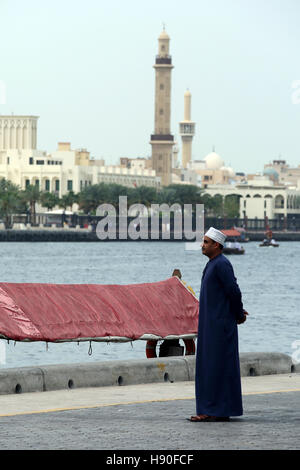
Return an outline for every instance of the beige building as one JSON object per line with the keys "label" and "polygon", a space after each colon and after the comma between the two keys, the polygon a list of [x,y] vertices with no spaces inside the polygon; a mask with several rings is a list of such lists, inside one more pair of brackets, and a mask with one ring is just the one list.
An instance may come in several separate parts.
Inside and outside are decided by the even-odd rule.
{"label": "beige building", "polygon": [[202,160],[192,160],[188,162],[187,167],[190,171],[194,171],[198,177],[198,184],[205,188],[209,185],[221,185],[228,184],[235,181],[236,177],[234,170],[230,167],[226,167],[221,157],[214,151],[212,151]]}
{"label": "beige building", "polygon": [[287,164],[285,160],[273,160],[273,162],[269,164],[264,164],[264,175],[267,175],[274,183],[281,184],[292,187],[300,187],[300,164],[297,168],[292,168]]}
{"label": "beige building", "polygon": [[290,189],[283,185],[276,185],[267,177],[261,175],[248,182],[247,184],[225,185],[210,185],[205,189],[205,193],[214,196],[218,194],[224,198],[229,195],[237,195],[240,199],[240,218],[248,217],[250,220],[255,218],[262,219],[266,218],[271,219],[296,215],[300,215],[300,190],[294,189]]}
{"label": "beige building", "polygon": [[0,151],[11,150],[17,150],[19,151],[33,149],[34,151],[37,147],[37,124],[38,116],[16,116],[12,115],[0,115]]}
{"label": "beige building", "polygon": [[137,157],[138,158],[121,157],[120,160],[120,165],[122,168],[137,169],[141,170],[142,169],[152,169],[152,162],[151,158]]}
{"label": "beige building", "polygon": [[71,142],[59,142],[57,149],[52,154],[36,149],[37,137],[37,116],[0,116],[0,177],[11,181],[23,190],[29,185],[37,185],[41,191],[55,192],[59,197],[71,191],[77,193],[87,186],[101,182],[116,183],[127,186],[134,187],[143,185],[156,187],[160,187],[160,179],[156,175],[154,170],[143,164],[142,169],[136,162],[140,159],[131,159],[134,163],[132,168],[123,168],[119,166],[106,166],[104,160],[98,160],[91,158],[90,153],[85,149],[71,149]]}
{"label": "beige building", "polygon": [[173,67],[171,57],[169,54],[169,45],[170,39],[165,30],[163,30],[158,39],[158,54],[156,58],[154,67],[155,71],[155,111],[154,134],[151,135],[150,143],[152,147],[152,167],[155,171],[156,175],[161,178],[161,185],[166,186],[172,182],[172,150],[174,143],[174,137],[171,133],[170,127],[171,105],[171,72]]}
{"label": "beige building", "polygon": [[192,161],[192,140],[195,134],[195,122],[191,121],[191,94],[188,89],[184,94],[184,120],[179,123],[179,134],[181,135],[182,145],[182,166],[184,169],[188,169],[188,164]]}
{"label": "beige building", "polygon": [[129,187],[148,186],[159,188],[161,184],[160,182],[160,178],[156,176],[155,171],[151,168],[125,168],[118,165],[98,166],[100,165],[91,165],[92,184],[96,184],[101,182],[110,183],[114,183]]}

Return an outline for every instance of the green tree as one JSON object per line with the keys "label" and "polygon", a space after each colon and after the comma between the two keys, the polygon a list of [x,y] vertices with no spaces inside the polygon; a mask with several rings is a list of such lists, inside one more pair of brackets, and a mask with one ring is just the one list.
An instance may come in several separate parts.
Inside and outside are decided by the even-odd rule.
{"label": "green tree", "polygon": [[130,204],[129,200],[132,193],[130,192],[130,188],[125,186],[114,183],[110,184],[106,184],[107,188],[107,197],[105,202],[113,205],[116,209],[118,212],[119,206],[119,197],[122,196],[127,196],[127,204]]}
{"label": "green tree", "polygon": [[220,194],[217,194],[213,196],[211,202],[211,211],[213,216],[219,217],[223,217],[224,213],[223,198]]}
{"label": "green tree", "polygon": [[195,205],[201,203],[201,199],[202,189],[195,185],[179,184],[172,184],[167,187],[168,190],[174,190],[176,194],[175,201],[173,201],[178,203],[182,206],[185,204],[191,204],[193,205],[193,209],[195,209]]}
{"label": "green tree", "polygon": [[168,187],[164,187],[160,189],[157,194],[157,203],[160,204],[166,203],[167,204],[171,206],[173,204],[179,202],[177,194],[176,189]]}
{"label": "green tree", "polygon": [[30,217],[30,222],[33,224],[37,223],[36,222],[36,203],[39,202],[41,195],[41,191],[40,191],[38,186],[34,185],[28,185],[24,191],[22,192],[22,196],[23,200],[29,203]]}
{"label": "green tree", "polygon": [[224,206],[224,216],[231,218],[239,217],[240,211],[240,209],[239,211],[240,205],[239,196],[233,194],[225,197]]}
{"label": "green tree", "polygon": [[47,192],[42,192],[40,196],[40,200],[42,207],[44,207],[48,209],[49,211],[53,209],[58,203],[59,199],[57,195],[53,193]]}
{"label": "green tree", "polygon": [[108,202],[110,197],[109,190],[109,185],[104,183],[99,184],[91,185],[84,188],[78,195],[78,201],[79,209],[83,211],[84,213],[88,213],[95,214],[97,207],[101,204]]}
{"label": "green tree", "polygon": [[26,211],[26,206],[21,199],[20,194],[20,188],[16,185],[6,179],[2,178],[0,181],[0,215],[3,220],[6,229],[12,228],[12,217],[14,213],[20,213]]}
{"label": "green tree", "polygon": [[77,197],[73,191],[71,191],[61,197],[57,202],[58,206],[66,210],[69,206],[70,210],[71,210],[74,203],[77,202],[78,198]]}
{"label": "green tree", "polygon": [[156,203],[158,199],[157,191],[155,188],[146,186],[138,186],[132,190],[132,197],[133,203],[143,204],[144,205],[149,208],[151,205]]}

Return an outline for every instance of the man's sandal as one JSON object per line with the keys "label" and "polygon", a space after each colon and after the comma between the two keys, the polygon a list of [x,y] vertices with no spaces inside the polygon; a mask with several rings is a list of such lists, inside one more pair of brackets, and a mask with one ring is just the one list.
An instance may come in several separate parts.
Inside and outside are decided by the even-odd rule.
{"label": "man's sandal", "polygon": [[230,421],[230,418],[228,417],[220,417],[204,415],[199,415],[195,416],[190,417],[192,418],[187,418],[188,421],[193,422],[226,422]]}

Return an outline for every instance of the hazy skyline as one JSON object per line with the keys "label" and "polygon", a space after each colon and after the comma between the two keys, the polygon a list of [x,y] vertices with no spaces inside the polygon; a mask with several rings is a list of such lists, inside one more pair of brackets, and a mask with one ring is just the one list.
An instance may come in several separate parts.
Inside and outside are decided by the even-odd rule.
{"label": "hazy skyline", "polygon": [[176,0],[129,1],[75,0],[48,1],[28,0],[0,0],[0,16],[1,20],[0,41],[1,59],[0,78],[6,89],[5,103],[0,105],[0,114],[38,115],[38,150],[55,151],[58,141],[70,141],[73,148],[87,148],[95,158],[104,158],[107,164],[116,164],[121,156],[136,157],[151,156],[150,135],[154,129],[154,63],[158,45],[157,40],[164,24],[171,39],[170,48],[173,64],[172,83],[171,129],[178,143],[181,158],[181,141],[178,131],[179,123],[183,118],[183,92],[188,88],[192,94],[192,118],[196,123],[196,134],[193,141],[193,159],[203,159],[214,148],[228,166],[232,166],[236,171],[261,172],[264,164],[278,158],[285,159],[290,166],[298,166],[300,162],[300,81],[299,49],[300,45],[299,21],[300,5],[299,0],[212,0],[208,3],[198,0],[183,3]]}

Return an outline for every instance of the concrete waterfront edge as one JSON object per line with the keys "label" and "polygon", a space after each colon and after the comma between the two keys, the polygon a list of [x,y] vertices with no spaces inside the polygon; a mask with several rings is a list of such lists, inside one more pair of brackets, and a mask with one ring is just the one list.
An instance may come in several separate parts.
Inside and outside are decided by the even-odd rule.
{"label": "concrete waterfront edge", "polygon": [[[0,369],[0,395],[19,393],[48,391],[88,387],[98,387],[118,385],[132,385],[149,383],[190,381],[194,380],[195,370],[195,356],[177,356],[149,359],[95,362],[90,364],[84,363],[50,365],[31,367]],[[240,353],[240,360],[241,376],[280,374],[295,372],[300,372],[300,363],[294,365],[291,357],[286,354],[276,353],[260,352],[256,353]]]}
{"label": "concrete waterfront edge", "polygon": [[[129,237],[124,240],[118,238],[115,240],[108,239],[104,240],[99,240],[95,231],[93,231],[86,229],[66,229],[60,228],[51,230],[35,229],[24,230],[12,229],[4,229],[0,230],[0,242],[32,242],[36,241],[65,242],[80,242],[84,241],[89,242],[110,242],[114,241],[118,242],[123,241],[123,242],[130,241],[136,242],[145,240],[139,238],[136,240],[131,240]],[[274,231],[273,235],[276,241],[300,241],[300,231],[296,232],[292,232],[284,231],[278,232]],[[250,231],[245,233],[246,238],[249,238],[249,241],[262,241],[265,237],[265,231]],[[150,236],[147,241],[158,242],[156,241],[178,242],[181,240],[175,239],[172,234],[169,239],[162,240],[162,233],[158,239],[152,239]],[[188,242],[183,234],[181,242]]]}

